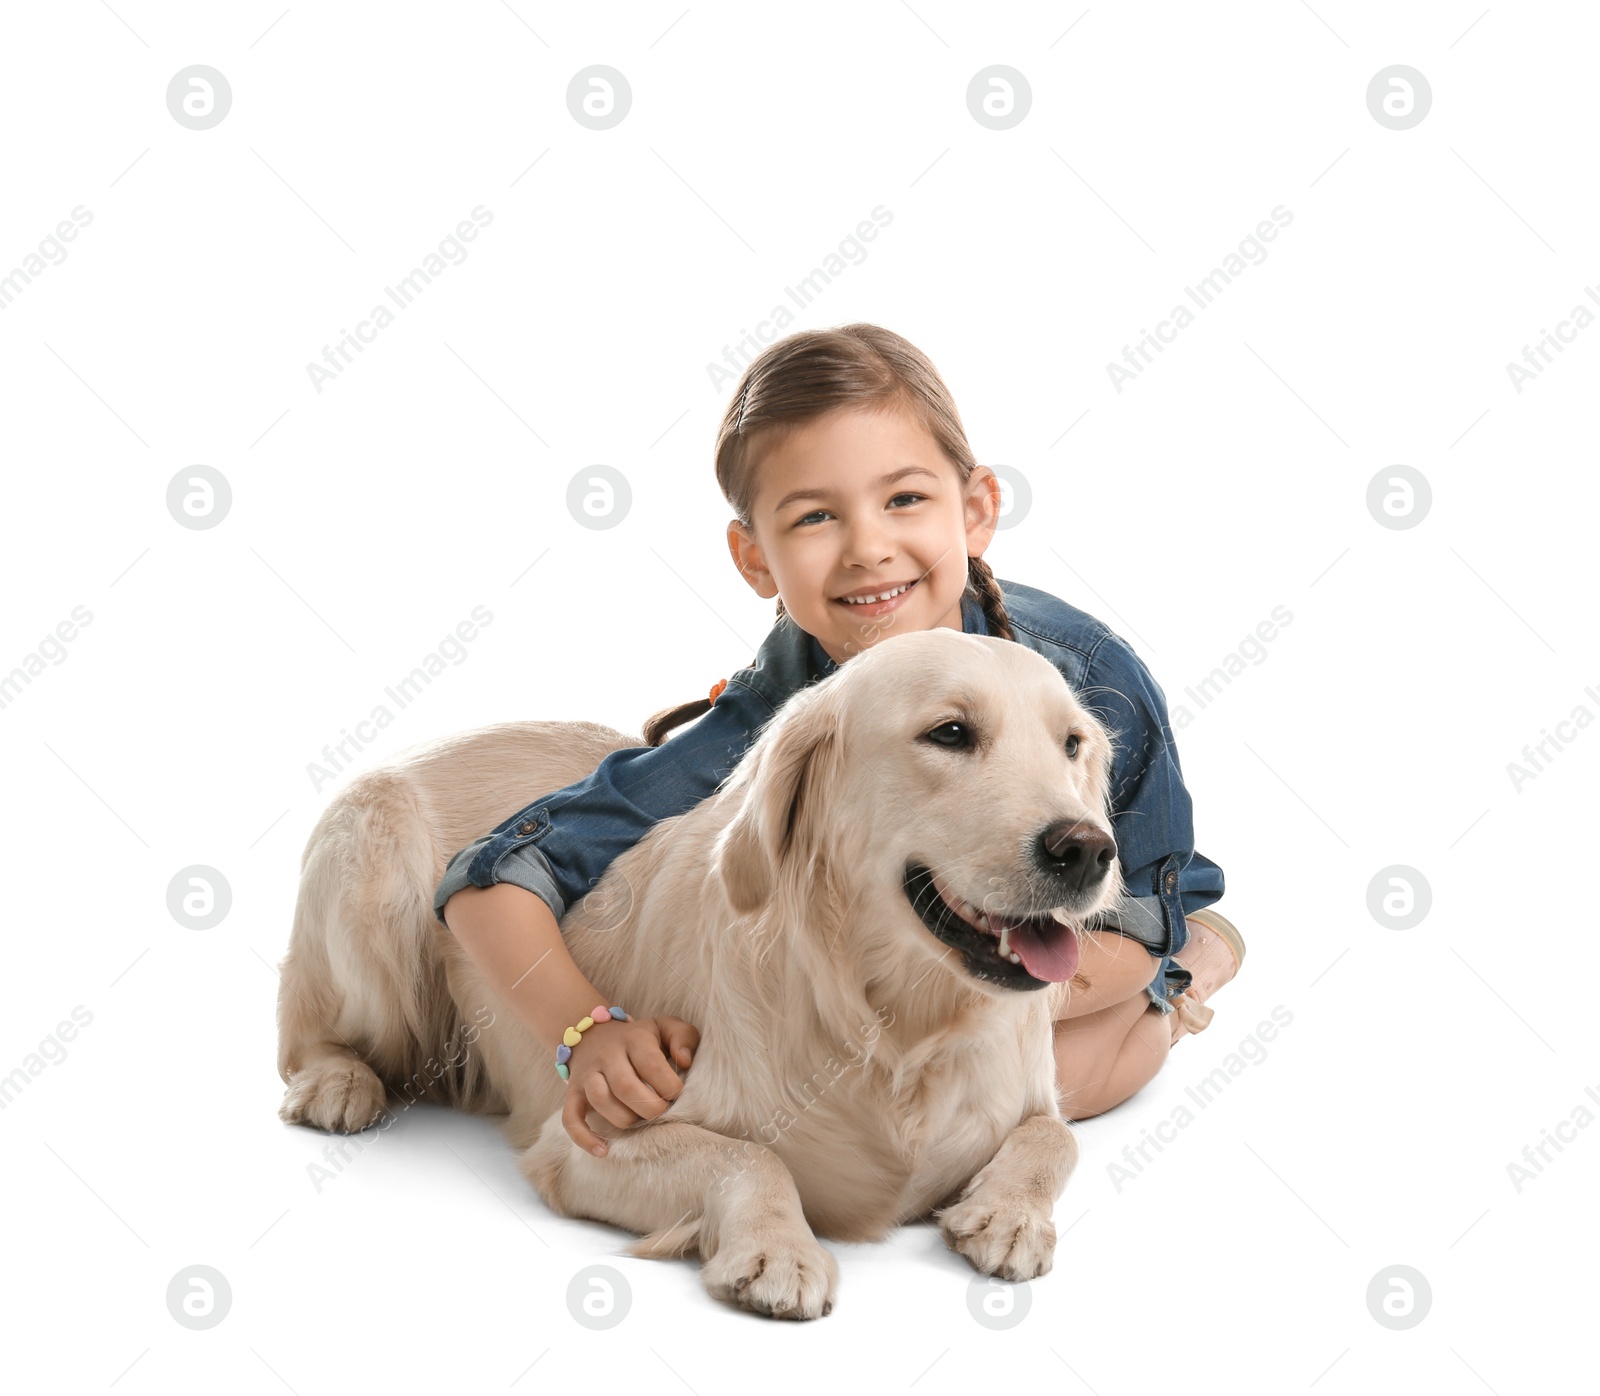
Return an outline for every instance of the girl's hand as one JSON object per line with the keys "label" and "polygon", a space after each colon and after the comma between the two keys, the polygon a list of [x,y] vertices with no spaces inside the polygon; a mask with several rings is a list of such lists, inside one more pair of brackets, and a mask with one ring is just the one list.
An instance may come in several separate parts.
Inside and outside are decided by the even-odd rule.
{"label": "girl's hand", "polygon": [[671,1015],[596,1024],[585,1031],[570,1060],[562,1122],[571,1138],[587,1151],[604,1157],[607,1144],[586,1125],[586,1113],[591,1108],[620,1130],[659,1117],[682,1090],[682,1082],[673,1066],[686,1071],[701,1038],[697,1027]]}

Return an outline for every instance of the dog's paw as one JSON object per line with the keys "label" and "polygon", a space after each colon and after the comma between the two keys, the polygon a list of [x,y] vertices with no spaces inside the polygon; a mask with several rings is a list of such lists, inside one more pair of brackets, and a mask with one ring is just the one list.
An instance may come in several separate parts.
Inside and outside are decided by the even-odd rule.
{"label": "dog's paw", "polygon": [[318,1062],[294,1074],[279,1110],[279,1118],[290,1124],[308,1124],[324,1131],[352,1133],[368,1128],[384,1113],[386,1099],[385,1089],[371,1068],[361,1061],[338,1060]]}
{"label": "dog's paw", "polygon": [[838,1274],[836,1258],[808,1232],[795,1236],[774,1233],[764,1238],[746,1235],[729,1237],[703,1265],[702,1274],[707,1291],[714,1297],[775,1318],[811,1319],[827,1315],[832,1310]]}
{"label": "dog's paw", "polygon": [[949,1247],[966,1257],[978,1271],[1012,1281],[1027,1281],[1050,1272],[1057,1237],[1049,1206],[1041,1207],[1003,1188],[978,1187],[939,1214],[941,1230]]}

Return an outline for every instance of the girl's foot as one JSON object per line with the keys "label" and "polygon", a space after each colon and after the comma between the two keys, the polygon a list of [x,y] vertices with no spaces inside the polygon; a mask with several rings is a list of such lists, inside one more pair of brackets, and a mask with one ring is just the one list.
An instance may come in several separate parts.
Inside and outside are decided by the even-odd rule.
{"label": "girl's foot", "polygon": [[1187,990],[1172,999],[1174,1010],[1171,1016],[1171,1040],[1174,1044],[1182,1035],[1203,1032],[1215,1012],[1205,1001],[1236,975],[1245,955],[1245,944],[1237,928],[1228,920],[1209,907],[1188,915],[1190,937],[1183,950],[1173,957],[1175,962],[1190,971],[1193,980]]}

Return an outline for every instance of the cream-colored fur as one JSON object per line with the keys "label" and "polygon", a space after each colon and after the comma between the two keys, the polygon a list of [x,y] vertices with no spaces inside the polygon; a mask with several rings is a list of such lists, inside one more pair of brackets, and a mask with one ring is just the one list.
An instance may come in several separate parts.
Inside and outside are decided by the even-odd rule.
{"label": "cream-colored fur", "polygon": [[[710,1293],[773,1316],[815,1317],[831,1309],[838,1270],[816,1237],[873,1241],[900,1223],[936,1216],[949,1244],[983,1272],[1023,1281],[1052,1267],[1052,1207],[1077,1159],[1077,1144],[1058,1110],[1051,1024],[1068,986],[1021,991],[976,978],[915,913],[901,882],[909,860],[920,861],[976,906],[1039,915],[1061,900],[1033,859],[1042,831],[1070,819],[1106,832],[1110,738],[1048,661],[1017,643],[940,628],[887,638],[787,701],[718,792],[623,853],[561,923],[566,946],[592,983],[635,1015],[676,1014],[703,1035],[680,1096],[659,1119],[620,1131],[591,1110],[588,1122],[611,1146],[602,1159],[573,1144],[558,1118],[565,1090],[548,1053],[493,994],[430,907],[449,856],[535,799],[582,778],[610,751],[640,740],[591,723],[513,722],[447,739],[352,780],[319,820],[308,845],[279,1004],[283,1119],[346,1132],[373,1124],[392,1092],[500,1114],[529,1179],[557,1213],[600,1219],[641,1233],[636,1256],[699,1254]],[[1077,921],[1108,906],[1121,890],[1116,866],[1060,913]],[[966,724],[974,744],[955,750],[926,736],[952,719]]]}

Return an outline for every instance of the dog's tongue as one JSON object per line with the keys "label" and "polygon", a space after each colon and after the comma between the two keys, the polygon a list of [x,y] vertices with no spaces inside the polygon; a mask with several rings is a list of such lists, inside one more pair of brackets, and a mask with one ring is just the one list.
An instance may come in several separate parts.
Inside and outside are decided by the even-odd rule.
{"label": "dog's tongue", "polygon": [[1069,927],[1050,917],[1025,921],[1008,922],[1008,945],[1020,956],[1023,966],[1032,977],[1044,982],[1062,982],[1071,978],[1077,970],[1080,958],[1079,938]]}

